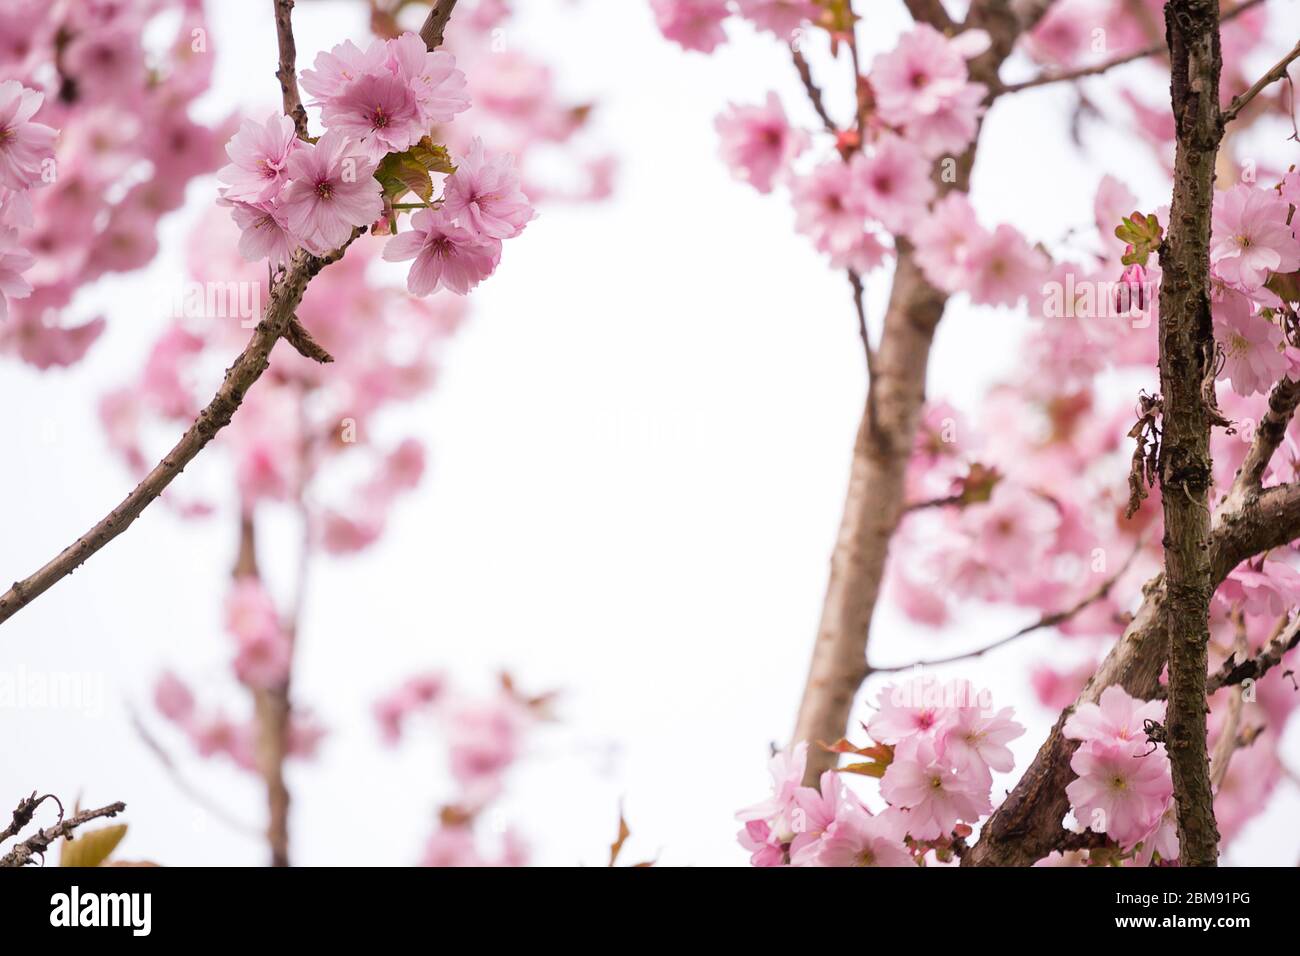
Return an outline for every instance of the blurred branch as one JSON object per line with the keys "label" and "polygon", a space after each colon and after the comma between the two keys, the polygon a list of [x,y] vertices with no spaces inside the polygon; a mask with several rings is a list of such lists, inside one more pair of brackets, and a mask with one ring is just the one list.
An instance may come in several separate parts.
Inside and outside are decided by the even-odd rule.
{"label": "blurred branch", "polygon": [[1007,636],[975,650],[935,659],[915,661],[909,664],[884,667],[867,666],[866,676],[882,673],[897,673],[919,668],[928,668],[980,657],[992,651],[1039,630],[1055,627],[1067,622],[1093,604],[1108,597],[1117,582],[1127,572],[1142,549],[1143,542],[1139,541],[1118,571],[1104,581],[1094,590],[1067,609],[1046,614],[1034,622]]}
{"label": "blurred branch", "polygon": [[132,725],[146,747],[157,759],[179,790],[203,810],[232,829],[246,836],[258,836],[257,828],[238,819],[214,801],[202,790],[191,783],[182,773],[173,758],[161,744],[149,731],[134,709],[130,709],[129,714]]}
{"label": "blurred branch", "polygon": [[[1167,54],[1167,44],[1162,40],[1145,47],[1092,65],[1059,72],[1047,71],[1029,80],[1008,84],[998,84],[990,93],[991,98],[1001,95],[1061,82],[1068,82],[1102,74],[1114,68],[1142,59]],[[1220,22],[1225,23],[1265,1],[1263,0],[1245,0],[1222,15]],[[1300,53],[1299,49],[1293,52],[1292,58]],[[1225,122],[1230,118],[1225,115]]]}

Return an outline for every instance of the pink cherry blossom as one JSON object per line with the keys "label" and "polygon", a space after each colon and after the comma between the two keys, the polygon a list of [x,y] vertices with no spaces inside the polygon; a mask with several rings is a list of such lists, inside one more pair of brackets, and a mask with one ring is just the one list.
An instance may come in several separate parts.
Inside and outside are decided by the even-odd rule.
{"label": "pink cherry blossom", "polygon": [[1247,562],[1233,570],[1216,592],[1216,597],[1230,605],[1239,607],[1252,617],[1259,616],[1277,619],[1300,603],[1300,572],[1284,561],[1264,558],[1256,567]]}
{"label": "pink cherry blossom", "polygon": [[518,236],[535,216],[534,209],[520,187],[520,180],[511,155],[505,154],[488,157],[481,139],[475,137],[467,154],[460,158],[455,172],[445,182],[443,213],[478,238],[501,240]]}
{"label": "pink cherry blossom", "polygon": [[818,249],[834,256],[850,256],[866,233],[866,211],[852,181],[847,165],[836,158],[818,165],[808,174],[794,178],[791,187],[792,199],[796,214],[795,228],[811,238]]}
{"label": "pink cherry blossom", "polygon": [[382,190],[373,176],[375,163],[356,150],[354,145],[341,133],[329,131],[314,145],[304,144],[289,157],[290,181],[282,193],[280,202],[290,229],[298,243],[317,255],[324,255],[346,242],[354,229],[371,224],[383,213]]}
{"label": "pink cherry blossom", "polygon": [[240,577],[234,584],[228,596],[226,606],[226,629],[236,641],[238,648],[234,666],[239,679],[250,686],[269,687],[282,682],[288,674],[290,647],[273,602],[260,581],[253,577]]}
{"label": "pink cherry blossom", "polygon": [[1289,364],[1282,350],[1284,342],[1281,330],[1265,315],[1255,313],[1251,300],[1234,289],[1220,286],[1212,289],[1211,301],[1215,339],[1223,349],[1224,363],[1221,376],[1231,382],[1233,390],[1240,395],[1247,396],[1268,391],[1276,380],[1288,371]]}
{"label": "pink cherry blossom", "polygon": [[1273,272],[1293,272],[1300,267],[1300,245],[1287,222],[1289,205],[1273,190],[1239,184],[1215,197],[1213,216],[1213,233],[1210,251],[1210,260],[1215,274],[1225,282],[1244,291],[1260,289]]}
{"label": "pink cherry blossom", "polygon": [[893,50],[876,57],[869,75],[880,115],[888,124],[905,125],[915,117],[934,114],[949,100],[960,93],[968,78],[965,60],[948,38],[928,24],[919,23],[902,36]]}
{"label": "pink cherry blossom", "polygon": [[867,723],[867,730],[873,740],[887,744],[895,744],[912,735],[937,733],[952,715],[953,698],[945,694],[943,685],[935,678],[926,676],[912,679],[900,685],[888,685],[878,693],[878,710]]}
{"label": "pink cherry blossom", "polygon": [[1025,296],[1033,294],[1040,289],[1049,265],[1047,256],[1029,245],[1019,231],[1007,224],[1001,224],[991,233],[976,237],[970,245],[965,262],[971,301],[978,305],[999,305],[1014,306]]}
{"label": "pink cherry blossom", "polygon": [[1063,725],[1062,733],[1067,738],[1104,744],[1132,744],[1148,739],[1144,724],[1148,720],[1159,722],[1163,720],[1165,709],[1164,701],[1140,701],[1133,698],[1119,684],[1112,684],[1103,690],[1097,703],[1087,702],[1079,705]]}
{"label": "pink cherry blossom", "polygon": [[820,8],[811,0],[737,0],[737,8],[742,16],[752,21],[757,27],[771,32],[783,39],[789,39],[802,24],[817,17]]}
{"label": "pink cherry blossom", "polygon": [[421,210],[413,216],[408,230],[389,240],[384,249],[383,258],[389,261],[415,260],[408,275],[408,287],[412,294],[422,296],[444,288],[458,295],[465,295],[495,270],[501,255],[501,240],[477,237],[467,229],[452,224],[443,211]]}
{"label": "pink cherry blossom", "polygon": [[1165,811],[1173,790],[1168,759],[1161,750],[1146,754],[1142,745],[1092,740],[1080,746],[1071,759],[1071,769],[1079,776],[1065,788],[1075,817],[1083,825],[1098,832],[1105,832],[1125,847],[1132,847],[1156,826]]}
{"label": "pink cherry blossom", "polygon": [[974,823],[993,809],[988,796],[988,784],[980,773],[966,769],[955,770],[944,759],[934,741],[922,736],[913,736],[900,743],[895,750],[894,757],[881,780],[881,794],[892,806],[907,810],[905,821],[907,833],[919,840],[932,840],[947,835],[958,822]]}
{"label": "pink cherry blossom", "polygon": [[800,786],[795,789],[793,797],[794,807],[790,814],[793,836],[788,851],[791,865],[798,866],[815,865],[820,852],[822,839],[837,821],[853,810],[866,810],[865,806],[844,784],[839,772],[828,770],[821,775],[818,789]]}
{"label": "pink cherry blossom", "polygon": [[840,814],[820,841],[814,865],[830,867],[913,867],[917,864],[903,843],[905,829],[914,821],[911,815],[892,810],[873,816],[861,807],[854,807]]}
{"label": "pink cherry blossom", "polygon": [[263,125],[246,119],[225,148],[231,163],[218,171],[217,178],[228,185],[223,192],[224,198],[250,203],[270,202],[276,199],[288,179],[288,159],[302,143],[297,137],[293,121],[285,115],[272,115]]}
{"label": "pink cherry blossom", "polygon": [[850,167],[853,184],[868,215],[879,220],[886,228],[895,233],[904,233],[924,215],[935,188],[930,176],[930,164],[918,150],[901,137],[884,136],[876,145],[870,156],[860,154],[854,157]]}
{"label": "pink cherry blossom", "polygon": [[13,299],[21,299],[32,295],[32,285],[21,275],[33,266],[34,260],[33,256],[19,245],[16,230],[0,227],[0,321],[7,319],[9,314],[8,300]]}
{"label": "pink cherry blossom", "polygon": [[0,186],[15,190],[21,190],[40,182],[44,163],[52,159],[54,143],[58,135],[57,131],[46,125],[32,121],[32,117],[40,108],[44,98],[43,94],[27,88],[15,80],[0,81]]}
{"label": "pink cherry blossom", "polygon": [[375,74],[388,70],[389,50],[383,40],[376,40],[364,51],[351,41],[347,40],[328,51],[318,53],[312,68],[301,70],[300,86],[319,103],[342,94],[345,88],[359,77],[368,73]]}
{"label": "pink cherry blossom", "polygon": [[786,838],[781,842],[787,842],[792,836],[789,814],[794,805],[796,792],[801,785],[807,760],[807,742],[800,741],[790,750],[778,752],[768,761],[769,772],[772,779],[773,791],[768,798],[752,806],[737,812],[736,817],[740,822],[764,821],[775,831]]}
{"label": "pink cherry blossom", "polygon": [[944,290],[955,291],[963,285],[967,276],[966,262],[973,241],[985,235],[979,224],[966,193],[952,192],[937,201],[930,212],[913,227],[911,237],[916,247],[916,258],[929,280]]}
{"label": "pink cherry blossom", "polygon": [[727,40],[722,24],[728,15],[727,0],[650,0],[650,5],[660,29],[665,37],[676,42],[686,49],[710,53]]}
{"label": "pink cherry blossom", "polygon": [[1007,743],[1023,735],[1026,729],[1011,718],[1012,708],[1006,707],[992,714],[977,706],[958,707],[939,734],[938,741],[946,759],[960,769],[987,775],[990,771],[1009,772],[1014,764],[1014,757]]}
{"label": "pink cherry blossom", "polygon": [[165,671],[156,680],[154,688],[154,702],[159,712],[165,717],[173,722],[182,724],[188,722],[195,712],[196,706],[195,698],[189,687],[170,671]]}
{"label": "pink cherry blossom", "polygon": [[808,145],[808,135],[791,127],[777,94],[770,91],[764,104],[757,106],[732,105],[730,109],[717,117],[715,124],[721,140],[720,150],[723,158],[735,177],[748,182],[762,193],[770,193],[776,179],[787,171],[791,163]]}
{"label": "pink cherry blossom", "polygon": [[239,254],[249,261],[269,260],[271,266],[276,268],[286,265],[290,256],[297,246],[295,237],[290,232],[284,210],[274,203],[253,203],[231,202],[232,217],[241,230],[238,248]]}
{"label": "pink cherry blossom", "polygon": [[429,132],[406,79],[385,70],[379,73],[365,73],[346,85],[341,92],[325,101],[322,110],[322,120],[328,130],[342,134],[360,143],[365,155],[376,164],[389,152],[403,152]]}
{"label": "pink cherry blossom", "polygon": [[417,34],[407,32],[387,43],[387,64],[405,83],[414,98],[425,133],[432,125],[449,123],[458,115],[470,107],[465,74],[457,68],[455,56],[443,50],[429,52],[424,42]]}

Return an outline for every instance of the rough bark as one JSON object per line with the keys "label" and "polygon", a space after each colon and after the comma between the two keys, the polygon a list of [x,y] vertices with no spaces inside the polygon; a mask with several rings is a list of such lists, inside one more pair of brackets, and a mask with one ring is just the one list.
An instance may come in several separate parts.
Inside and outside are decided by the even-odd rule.
{"label": "rough bark", "polygon": [[[963,856],[962,866],[1028,866],[1048,855],[1068,834],[1061,824],[1070,806],[1064,789],[1074,775],[1068,766],[1076,744],[1062,736],[1061,730],[1068,717],[1084,702],[1097,703],[1104,688],[1118,682],[1134,697],[1147,699],[1158,696],[1158,679],[1168,655],[1165,581],[1160,574],[1145,585],[1143,602],[1135,617],[1074,703],[1064,711],[1019,782],[982,828],[978,842]],[[1284,546],[1300,535],[1300,484],[1269,488],[1239,509],[1224,513],[1210,536],[1209,558],[1212,585],[1216,587],[1241,561],[1275,547]]]}
{"label": "rough bark", "polygon": [[1218,93],[1221,65],[1218,0],[1171,0],[1165,6],[1166,32],[1171,64],[1171,95],[1177,138],[1169,231],[1159,252],[1162,270],[1159,329],[1161,393],[1163,397],[1160,472],[1165,527],[1164,544],[1166,602],[1164,610],[1169,644],[1169,700],[1167,716],[1167,748],[1171,760],[1183,865],[1212,866],[1217,860],[1218,833],[1215,825],[1206,738],[1206,681],[1210,602],[1214,589],[1209,556],[1211,463],[1209,444],[1213,416],[1202,384],[1214,377],[1215,354],[1209,292],[1209,246],[1216,159],[1222,134]]}

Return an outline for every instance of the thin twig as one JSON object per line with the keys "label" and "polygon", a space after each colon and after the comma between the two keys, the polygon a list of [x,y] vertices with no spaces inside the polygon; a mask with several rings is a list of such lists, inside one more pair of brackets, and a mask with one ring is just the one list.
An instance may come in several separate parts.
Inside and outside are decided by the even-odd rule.
{"label": "thin twig", "polygon": [[46,800],[53,799],[60,807],[60,816],[62,816],[62,805],[53,794],[47,794],[38,797],[35,790],[29,797],[22,798],[13,812],[11,823],[0,832],[0,844],[15,836],[30,823],[36,809]]}
{"label": "thin twig", "polygon": [[828,132],[838,136],[839,130],[837,125],[830,116],[825,106],[822,91],[813,78],[810,65],[807,60],[799,50],[792,46],[791,52],[792,59],[811,104]]}
{"label": "thin twig", "polygon": [[[991,98],[1004,94],[1013,93],[1055,83],[1072,81],[1104,73],[1114,68],[1139,60],[1168,53],[1166,43],[1162,40],[1148,46],[1099,63],[1060,72],[1046,72],[1029,80],[1008,84],[1001,84],[990,93]],[[1263,2],[1263,0],[1246,0],[1222,15],[1220,23],[1227,22]]]}
{"label": "thin twig", "polygon": [[298,137],[304,141],[308,140],[308,117],[302,103],[297,83],[296,48],[291,22],[294,0],[274,0],[275,18],[279,59],[276,75],[281,87],[284,114],[293,120]]}
{"label": "thin twig", "polygon": [[34,857],[39,856],[44,862],[44,855],[52,843],[61,838],[70,838],[77,827],[98,818],[112,817],[125,810],[126,804],[120,801],[100,808],[79,812],[65,819],[61,809],[59,822],[51,827],[40,830],[34,835],[19,843],[8,853],[0,858],[0,868],[21,867],[32,862]]}
{"label": "thin twig", "polygon": [[130,526],[232,418],[250,388],[269,366],[269,355],[276,342],[281,338],[311,279],[326,266],[341,258],[348,246],[361,233],[358,229],[342,247],[321,258],[298,250],[278,283],[272,288],[265,312],[247,346],[227,371],[216,394],[176,444],[121,503],[61,553],[28,578],[18,581],[0,598],[0,625],[63,578],[69,575]]}
{"label": "thin twig", "polygon": [[1140,540],[1122,566],[1115,574],[1108,578],[1096,589],[1067,609],[1044,615],[1034,622],[1007,636],[975,650],[935,659],[916,661],[908,664],[883,667],[867,666],[867,674],[898,673],[920,668],[929,668],[980,657],[992,651],[1039,630],[1058,626],[1070,620],[1091,605],[1106,598],[1119,580],[1129,569],[1143,546]]}
{"label": "thin twig", "polygon": [[1225,125],[1232,121],[1264,88],[1286,76],[1289,65],[1300,56],[1300,42],[1244,93],[1234,98],[1228,108],[1221,113],[1221,123]]}
{"label": "thin twig", "polygon": [[256,827],[238,819],[214,801],[200,788],[191,783],[180,770],[174,759],[154,736],[150,732],[134,709],[129,709],[129,716],[133,727],[141,740],[162,766],[178,789],[201,809],[232,829],[246,836],[259,837],[260,835]]}

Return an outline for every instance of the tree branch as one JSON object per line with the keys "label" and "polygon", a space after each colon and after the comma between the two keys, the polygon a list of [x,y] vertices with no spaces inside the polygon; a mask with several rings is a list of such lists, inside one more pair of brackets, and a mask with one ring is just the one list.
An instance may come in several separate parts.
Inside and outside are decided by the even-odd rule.
{"label": "tree branch", "polygon": [[1218,96],[1221,65],[1218,0],[1166,0],[1165,17],[1171,67],[1170,90],[1176,133],[1176,149],[1169,231],[1158,252],[1163,274],[1159,296],[1159,363],[1163,405],[1159,471],[1162,492],[1169,675],[1166,748],[1171,761],[1180,843],[1180,863],[1185,866],[1213,866],[1217,862],[1219,837],[1215,823],[1206,736],[1206,677],[1209,634],[1209,605],[1216,586],[1209,560],[1211,460],[1209,445],[1212,424],[1222,416],[1207,402],[1202,385],[1211,376],[1216,358],[1209,294],[1209,248],[1216,159],[1222,135]]}
{"label": "tree branch", "polygon": [[[855,697],[866,674],[867,645],[891,540],[903,512],[905,476],[925,395],[926,370],[936,328],[948,297],[926,280],[905,237],[896,237],[896,267],[880,340],[874,352],[874,369],[855,443],[843,513],[831,561],[831,569],[815,643],[792,738],[794,742],[836,739],[844,734]],[[1020,23],[1006,0],[974,0],[965,27],[987,30],[991,48],[969,62],[971,79],[990,85],[1020,32]],[[957,160],[956,176],[936,183],[940,195],[953,190],[968,190],[977,143],[973,143]],[[810,747],[804,782],[814,786],[822,772],[835,766],[836,755]]]}
{"label": "tree branch", "polygon": [[1257,496],[1261,488],[1264,473],[1285,436],[1288,427],[1300,402],[1300,382],[1284,377],[1276,383],[1270,392],[1267,411],[1256,428],[1253,440],[1241,467],[1236,473],[1233,484],[1224,501],[1229,509],[1240,509],[1249,498]]}
{"label": "tree branch", "polygon": [[916,661],[910,664],[885,667],[868,666],[866,672],[867,676],[880,673],[898,673],[920,668],[928,668],[980,657],[992,651],[1039,630],[1055,627],[1072,619],[1089,606],[1107,597],[1118,581],[1129,569],[1142,548],[1140,541],[1131,552],[1121,568],[1113,575],[1102,582],[1100,586],[1070,607],[1044,615],[1034,622],[1007,636],[975,650],[935,659]]}
{"label": "tree branch", "polygon": [[304,141],[308,140],[308,117],[302,103],[298,87],[296,63],[296,45],[292,29],[291,16],[295,0],[274,0],[275,18],[279,59],[276,75],[281,87],[284,114],[293,120],[298,137]]}
{"label": "tree branch", "polygon": [[[1070,808],[1065,789],[1073,775],[1069,763],[1077,743],[1062,736],[1063,723],[1084,703],[1097,703],[1104,688],[1117,683],[1137,699],[1153,699],[1159,695],[1159,679],[1169,651],[1165,625],[1165,587],[1163,573],[1152,578],[1143,588],[1143,602],[1131,623],[1074,702],[1062,714],[1015,787],[982,828],[978,842],[963,856],[963,866],[1028,866],[1050,853],[1059,837],[1062,819]],[[1216,588],[1243,559],[1289,543],[1300,535],[1300,485],[1287,484],[1268,489],[1241,510],[1221,515],[1210,537],[1210,564]]]}
{"label": "tree branch", "polygon": [[[70,839],[77,827],[98,818],[112,817],[125,810],[126,804],[120,801],[100,808],[79,812],[65,819],[60,803],[60,820],[53,826],[42,830],[16,845],[0,859],[0,868],[10,868],[21,867],[33,861],[34,856],[43,858],[50,845],[60,838]],[[37,805],[49,796],[36,801]],[[19,815],[15,810],[15,822]],[[20,801],[19,810],[24,806]]]}
{"label": "tree branch", "polygon": [[946,32],[954,28],[954,23],[943,6],[940,0],[904,0],[906,6],[914,21],[931,25],[941,32]]}
{"label": "tree branch", "polygon": [[436,0],[419,32],[421,37],[430,51],[437,49],[443,43],[445,28],[458,0]]}
{"label": "tree branch", "polygon": [[1272,83],[1282,79],[1287,74],[1288,66],[1300,56],[1300,41],[1297,45],[1244,93],[1234,98],[1228,108],[1223,111],[1221,121],[1223,125],[1230,123],[1262,90]]}
{"label": "tree branch", "polygon": [[[1094,64],[1058,72],[1047,71],[1029,80],[1008,84],[998,83],[991,93],[991,97],[1017,92],[1060,82],[1067,82],[1102,74],[1120,66],[1146,58],[1167,53],[1167,43],[1161,42]],[[1242,0],[1244,1],[1221,15],[1220,23],[1226,23],[1250,9],[1261,4],[1265,0]]]}
{"label": "tree branch", "polygon": [[[228,369],[217,393],[173,448],[117,507],[47,564],[0,595],[0,625],[62,579],[72,573],[106,545],[127,529],[234,416],[247,391],[269,366],[269,355],[276,342],[287,333],[308,284],[323,268],[341,258],[350,244],[365,231],[359,228],[340,248],[318,258],[302,250],[296,251],[278,282],[273,284],[264,314],[246,348]],[[420,33],[430,51],[440,44],[456,0],[442,0],[430,12]],[[283,0],[276,0],[277,33],[283,5]],[[288,98],[287,87],[282,83],[282,90]]]}

